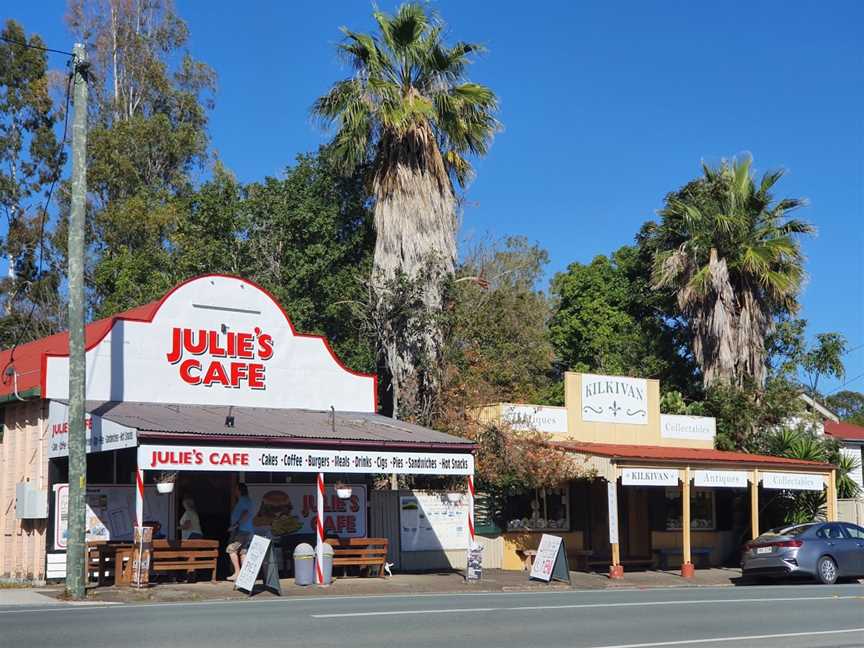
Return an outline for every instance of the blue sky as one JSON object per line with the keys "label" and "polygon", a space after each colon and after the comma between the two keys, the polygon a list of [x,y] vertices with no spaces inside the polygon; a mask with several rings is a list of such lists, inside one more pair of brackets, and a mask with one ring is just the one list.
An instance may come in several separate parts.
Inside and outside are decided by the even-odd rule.
{"label": "blue sky", "polygon": [[[660,206],[664,195],[699,174],[700,164],[750,151],[758,172],[780,167],[788,171],[777,193],[809,199],[809,206],[798,215],[817,225],[818,235],[804,243],[809,279],[801,301],[812,332],[841,331],[852,349],[864,344],[864,26],[864,2],[838,0],[829,3],[766,1],[725,3],[663,2],[498,2],[433,2],[450,26],[452,38],[482,41],[490,51],[472,67],[471,78],[492,87],[500,96],[502,129],[487,158],[476,163],[477,177],[468,190],[462,235],[467,239],[518,234],[537,242],[550,252],[550,274],[632,242],[634,233]],[[190,25],[192,54],[214,67],[220,79],[211,125],[212,146],[223,161],[244,182],[278,174],[299,153],[315,149],[327,136],[309,121],[309,105],[333,81],[348,73],[333,52],[341,24],[357,30],[371,30],[371,4],[363,1],[209,2],[177,1],[178,12]],[[66,49],[72,45],[63,23],[65,1],[10,1],[3,12],[43,35],[49,46]],[[864,389],[864,346],[846,356],[849,388]],[[390,11],[396,3],[382,0],[378,5]],[[841,386],[834,380],[824,385],[830,390]]]}

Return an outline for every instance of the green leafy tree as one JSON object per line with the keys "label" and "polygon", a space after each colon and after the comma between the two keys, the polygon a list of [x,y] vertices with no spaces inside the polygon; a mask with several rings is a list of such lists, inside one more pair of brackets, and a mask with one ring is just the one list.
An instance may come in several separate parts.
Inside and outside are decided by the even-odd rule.
{"label": "green leafy tree", "polygon": [[93,98],[88,139],[88,172],[90,241],[94,262],[88,270],[94,292],[92,298],[95,314],[101,317],[159,296],[170,284],[174,275],[168,243],[186,207],[185,201],[192,191],[192,172],[204,164],[207,154],[207,115],[216,78],[211,69],[184,51],[189,36],[187,26],[167,0],[70,0],[67,21],[72,32],[86,44],[91,62],[91,90]]}
{"label": "green leafy tree", "polygon": [[53,130],[60,115],[50,98],[46,53],[34,48],[45,47],[39,35],[27,36],[22,26],[13,20],[7,20],[1,33],[4,41],[0,41],[0,206],[5,216],[5,240],[1,241],[7,264],[7,275],[0,283],[3,316],[0,320],[0,342],[4,347],[54,332],[62,319],[57,298],[58,274],[52,271],[50,241],[43,242],[42,232],[47,229],[46,194],[63,167],[62,144]]}
{"label": "green leafy tree", "polygon": [[864,426],[864,393],[848,390],[843,390],[830,395],[826,399],[826,405],[840,417],[843,421],[858,425]]}
{"label": "green leafy tree", "polygon": [[222,241],[228,259],[241,242],[244,258],[238,267],[245,268],[243,274],[255,280],[272,292],[284,307],[299,330],[326,335],[341,359],[354,370],[375,371],[374,340],[369,339],[355,317],[355,307],[367,293],[374,243],[371,212],[362,169],[348,176],[341,172],[329,151],[325,147],[315,155],[301,155],[294,166],[287,169],[283,178],[269,178],[244,188],[245,198],[237,213],[243,213],[241,241]]}
{"label": "green leafy tree", "polygon": [[[367,165],[374,199],[374,221],[376,236],[372,282],[379,303],[393,298],[394,292],[386,288],[403,275],[409,281],[424,278],[422,297],[425,306],[414,320],[391,319],[381,331],[379,342],[392,383],[394,413],[407,418],[423,418],[426,404],[439,389],[439,362],[444,334],[437,315],[443,308],[446,279],[452,275],[456,260],[456,188],[465,184],[472,170],[467,157],[485,154],[498,124],[495,118],[497,100],[490,88],[465,80],[470,55],[481,50],[478,45],[460,41],[449,47],[443,42],[444,26],[419,3],[401,4],[393,16],[377,10],[373,15],[379,30],[373,35],[342,29],[346,40],[337,47],[354,70],[351,76],[337,83],[313,104],[313,113],[326,123],[336,125],[333,153],[345,169],[352,170]],[[392,304],[378,303],[378,312],[393,312]],[[400,330],[391,329],[399,321],[406,325]]]}
{"label": "green leafy tree", "polygon": [[771,190],[783,175],[782,171],[765,173],[757,185],[751,169],[751,159],[722,163],[716,170],[704,165],[702,177],[667,197],[658,223],[651,223],[643,230],[644,244],[654,252],[653,282],[656,287],[673,289],[676,295],[678,312],[689,325],[694,357],[701,368],[705,388],[727,381],[739,385],[751,379],[761,386],[767,378],[765,341],[777,316],[793,314],[798,310],[797,296],[804,276],[803,260],[797,236],[813,232],[811,225],[787,215],[804,204],[799,198],[774,201]]}
{"label": "green leafy tree", "polygon": [[650,287],[650,260],[639,247],[624,246],[610,256],[598,256],[589,264],[574,263],[552,279],[552,294],[557,306],[549,324],[549,335],[564,366],[571,369],[593,371],[609,374],[646,376],[660,378],[666,388],[679,390],[692,397],[698,393],[697,370],[686,348],[685,330],[668,314],[673,309],[668,296]]}

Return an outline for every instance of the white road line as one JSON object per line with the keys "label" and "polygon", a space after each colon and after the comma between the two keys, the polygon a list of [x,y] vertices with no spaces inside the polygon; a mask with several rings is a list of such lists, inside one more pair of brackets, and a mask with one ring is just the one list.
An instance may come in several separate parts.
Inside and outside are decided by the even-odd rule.
{"label": "white road line", "polygon": [[646,607],[678,605],[733,604],[776,603],[796,601],[831,601],[855,599],[864,599],[860,596],[822,596],[817,597],[756,598],[738,599],[711,599],[633,602],[576,604],[533,606],[435,609],[401,610],[315,614],[309,615],[316,619],[411,615],[459,613],[472,612],[517,611],[530,611],[572,609],[618,608],[627,607]]}
{"label": "white road line", "polygon": [[837,630],[798,632],[791,633],[756,635],[728,637],[720,637],[704,639],[669,641],[647,643],[611,645],[594,647],[595,648],[653,648],[673,646],[683,646],[715,643],[748,641],[802,637],[822,636],[842,634],[864,633],[864,627]]}

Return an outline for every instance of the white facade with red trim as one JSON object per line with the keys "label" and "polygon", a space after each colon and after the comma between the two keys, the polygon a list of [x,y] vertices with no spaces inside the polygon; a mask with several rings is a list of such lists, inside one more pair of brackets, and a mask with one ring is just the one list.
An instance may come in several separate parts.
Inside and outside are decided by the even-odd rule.
{"label": "white facade with red trim", "polygon": [[[376,411],[376,377],[347,369],[336,357],[323,337],[298,334],[283,310],[268,292],[250,282],[236,277],[209,275],[184,282],[164,297],[150,322],[118,319],[104,337],[86,350],[87,400],[243,406],[370,412]],[[45,399],[68,399],[68,356],[49,356],[45,358],[42,395]]]}

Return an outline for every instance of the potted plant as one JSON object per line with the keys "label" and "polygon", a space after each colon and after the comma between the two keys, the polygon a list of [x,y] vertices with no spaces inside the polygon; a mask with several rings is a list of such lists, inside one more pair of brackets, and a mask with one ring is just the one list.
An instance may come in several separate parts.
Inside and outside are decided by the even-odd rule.
{"label": "potted plant", "polygon": [[165,494],[172,493],[173,491],[177,476],[176,472],[163,471],[157,474],[156,481],[157,491],[161,494]]}
{"label": "potted plant", "polygon": [[335,485],[335,490],[338,498],[345,500],[350,499],[352,492],[352,487],[341,482],[340,482]]}

